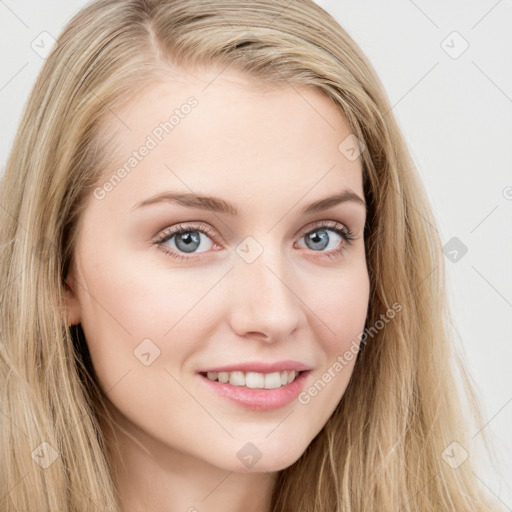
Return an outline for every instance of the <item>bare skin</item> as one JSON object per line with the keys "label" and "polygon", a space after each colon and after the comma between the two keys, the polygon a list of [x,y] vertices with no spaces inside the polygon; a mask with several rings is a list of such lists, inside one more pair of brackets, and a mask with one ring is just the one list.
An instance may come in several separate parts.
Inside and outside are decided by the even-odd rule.
{"label": "bare skin", "polygon": [[[81,323],[100,384],[107,394],[118,425],[115,440],[122,455],[116,476],[124,512],[210,512],[269,511],[276,472],[294,464],[325,424],[342,397],[352,373],[355,357],[336,373],[331,368],[339,356],[348,351],[364,328],[369,298],[369,283],[363,235],[366,211],[357,201],[345,201],[319,212],[304,215],[299,212],[309,204],[348,189],[364,200],[361,159],[349,160],[337,147],[351,132],[347,122],[330,100],[312,88],[280,86],[264,93],[250,88],[240,72],[209,69],[153,86],[117,114],[132,130],[120,131],[114,115],[108,122],[122,134],[115,141],[120,166],[174,110],[193,96],[199,103],[116,185],[90,199],[81,221],[75,256],[68,277],[68,322]],[[297,360],[312,368],[303,389],[307,390],[331,369],[331,380],[307,403],[292,402],[275,410],[254,411],[212,392],[199,372],[206,368],[249,361],[270,361]],[[166,190],[219,197],[237,206],[238,216],[166,202],[137,207],[138,203]],[[185,252],[176,235],[157,246],[154,238],[180,224],[189,228],[199,243],[193,252]],[[251,442],[262,456],[250,467],[238,456]],[[350,245],[332,227],[351,229],[354,239]],[[243,254],[260,255],[250,264]],[[105,182],[117,170],[105,169]],[[186,258],[176,260],[164,251]],[[319,236],[328,242],[321,247]]]}

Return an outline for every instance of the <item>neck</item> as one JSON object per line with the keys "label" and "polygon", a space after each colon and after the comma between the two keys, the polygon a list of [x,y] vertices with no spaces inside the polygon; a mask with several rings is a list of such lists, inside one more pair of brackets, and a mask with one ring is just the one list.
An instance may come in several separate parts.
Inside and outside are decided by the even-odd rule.
{"label": "neck", "polygon": [[126,420],[122,421],[119,413],[114,413],[115,424],[113,433],[104,429],[110,447],[115,447],[110,456],[114,482],[118,491],[122,512],[143,512],[149,510],[164,512],[222,512],[270,512],[272,492],[274,488],[276,473],[249,472],[239,473],[220,468],[192,455],[186,451],[186,446],[182,451],[164,444],[153,438]]}

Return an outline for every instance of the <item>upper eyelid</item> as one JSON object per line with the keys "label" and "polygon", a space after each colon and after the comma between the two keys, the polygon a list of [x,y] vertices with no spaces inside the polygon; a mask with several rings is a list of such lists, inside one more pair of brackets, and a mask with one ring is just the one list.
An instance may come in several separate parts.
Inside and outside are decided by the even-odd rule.
{"label": "upper eyelid", "polygon": [[[192,223],[189,225],[182,225],[187,223],[186,222],[177,224],[171,228],[170,227],[166,228],[155,237],[158,238],[162,235],[169,234],[174,234],[180,231],[203,231],[209,234],[215,234],[216,230],[212,229],[208,225],[201,222],[194,224],[194,221],[186,221]],[[329,228],[335,228],[341,226],[349,230],[348,224],[342,222],[331,220],[321,220],[319,221],[314,221],[306,225],[305,227],[300,229],[297,233],[304,233],[322,226],[326,226]]]}
{"label": "upper eyelid", "polygon": [[[158,234],[153,241],[153,243],[164,243],[170,239],[181,231],[198,231],[203,232],[213,239],[217,236],[213,229],[203,222],[188,221],[191,225],[182,225],[188,222],[179,223],[171,228],[167,228]],[[352,231],[347,224],[338,221],[330,220],[318,220],[308,224],[297,232],[295,236],[303,236],[309,232],[324,226],[331,230],[342,229],[349,231]],[[228,248],[232,245],[223,241],[223,242]]]}
{"label": "upper eyelid", "polygon": [[169,239],[173,236],[181,231],[199,231],[204,232],[209,235],[215,236],[213,229],[209,228],[206,224],[200,223],[196,224],[192,224],[189,226],[183,226],[183,230],[179,227],[184,223],[179,223],[171,228],[166,228],[158,234],[156,236],[154,240],[155,243],[165,240],[167,238]]}

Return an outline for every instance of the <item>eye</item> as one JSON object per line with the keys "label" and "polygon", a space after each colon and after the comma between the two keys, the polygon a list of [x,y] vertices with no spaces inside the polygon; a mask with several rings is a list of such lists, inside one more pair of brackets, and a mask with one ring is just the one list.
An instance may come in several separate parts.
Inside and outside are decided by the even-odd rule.
{"label": "eye", "polygon": [[[209,227],[203,224],[195,225],[180,225],[163,231],[153,243],[167,255],[179,260],[193,260],[198,252],[206,252],[215,245],[214,239],[215,235]],[[319,252],[322,257],[334,258],[341,255],[349,244],[353,244],[354,236],[350,229],[334,221],[321,221],[307,227],[309,228],[301,232],[300,239],[304,238],[306,247],[313,252]],[[333,246],[330,251],[323,251],[330,246]],[[201,247],[205,249],[201,251],[196,250]],[[207,242],[202,241],[204,237]],[[304,247],[304,245],[297,246]]]}
{"label": "eye", "polygon": [[[353,244],[355,238],[353,232],[348,228],[334,221],[321,221],[309,226],[306,231],[301,232],[301,239],[304,238],[306,247],[310,249],[314,252],[320,252],[322,257],[333,258],[341,256],[344,252],[347,246]],[[333,246],[331,251],[323,251],[326,247]],[[328,234],[329,232],[334,233],[334,236]]]}
{"label": "eye", "polygon": [[[195,254],[196,249],[202,245],[202,235],[208,240],[212,241],[210,237],[214,236],[210,229],[205,225],[202,224],[198,225],[191,225],[187,226],[181,225],[166,230],[155,240],[155,244],[166,254],[179,260],[190,259],[194,259],[185,254]],[[171,240],[171,251],[168,251],[169,247],[165,244]],[[214,244],[211,242],[210,247]]]}

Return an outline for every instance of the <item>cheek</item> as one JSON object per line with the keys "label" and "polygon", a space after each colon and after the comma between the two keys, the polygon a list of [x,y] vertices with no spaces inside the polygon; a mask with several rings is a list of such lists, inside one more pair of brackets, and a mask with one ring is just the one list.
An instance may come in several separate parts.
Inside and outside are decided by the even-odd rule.
{"label": "cheek", "polygon": [[335,277],[323,280],[322,293],[309,294],[312,313],[309,321],[310,325],[315,325],[316,339],[323,356],[322,363],[310,380],[303,393],[298,399],[298,403],[307,408],[320,412],[323,416],[320,424],[326,421],[343,395],[348,384],[355,364],[367,315],[370,285],[368,273],[365,265],[355,265],[349,270],[347,269]]}
{"label": "cheek", "polygon": [[[166,257],[155,249],[152,257],[137,255],[119,251],[107,258],[101,255],[94,261],[89,262],[83,273],[88,291],[83,293],[87,309],[92,312],[100,324],[115,328],[134,338],[146,337],[151,334],[161,336],[168,331],[196,305],[212,285],[217,277],[210,273],[205,279],[199,278],[193,271],[167,267],[161,262]],[[144,249],[153,253],[152,249]]]}
{"label": "cheek", "polygon": [[[232,277],[223,266],[201,270],[173,268],[124,254],[114,258],[89,263],[85,276],[88,292],[83,293],[83,327],[94,367],[100,384],[113,404],[127,418],[155,438],[169,445],[187,446],[199,456],[206,457],[217,463],[234,450],[230,438],[213,447],[205,441],[219,425],[211,423],[211,416],[191,397],[196,391],[189,375],[195,354],[200,354],[215,336],[216,329],[227,327],[226,319],[238,303],[228,301],[232,290],[230,282],[222,282],[223,276]],[[345,391],[355,362],[355,357],[345,364],[341,372],[332,371],[339,355],[345,353],[363,329],[367,311],[369,284],[365,264],[361,262],[339,268],[338,272],[312,267],[300,269],[294,274],[296,303],[307,318],[302,327],[302,337],[308,339],[319,366],[305,388],[302,401],[295,405],[294,421],[275,431],[275,421],[270,425],[249,424],[239,415],[226,417],[225,421],[236,440],[260,439],[261,449],[272,455],[272,461],[283,467],[290,463],[323,427]],[[230,358],[229,347],[224,346],[226,360]],[[223,439],[223,431],[219,430],[219,439]],[[277,432],[268,438],[270,430]]]}
{"label": "cheek", "polygon": [[[197,351],[202,340],[206,339],[208,334],[203,323],[199,323],[194,307],[208,291],[208,283],[200,284],[200,279],[194,278],[192,287],[190,274],[175,272],[172,278],[162,279],[162,271],[131,264],[129,257],[120,264],[111,263],[98,266],[103,271],[84,272],[89,294],[85,293],[82,325],[98,382],[110,400],[123,415],[135,424],[140,424],[155,437],[164,435],[157,429],[163,425],[171,425],[175,419],[172,414],[172,408],[168,409],[170,402],[186,417],[195,418],[198,413],[197,406],[185,389],[175,381],[182,381],[182,365]],[[181,430],[177,427],[168,429],[169,438],[180,435]],[[188,424],[183,430],[193,437],[196,431]]]}
{"label": "cheek", "polygon": [[308,304],[319,322],[323,324],[326,335],[322,337],[325,344],[324,349],[331,359],[341,351],[345,351],[354,339],[359,342],[358,335],[362,332],[367,315],[368,307],[370,286],[368,273],[365,263],[359,263],[342,270],[338,274],[325,277],[317,281],[316,293],[309,291],[310,303]]}
{"label": "cheek", "polygon": [[162,367],[171,360],[175,366],[199,349],[199,343],[208,337],[209,319],[214,320],[215,310],[219,310],[218,302],[213,302],[207,298],[208,293],[225,272],[221,269],[202,273],[176,268],[166,270],[163,266],[154,264],[154,259],[135,257],[125,254],[117,257],[90,259],[83,269],[83,278],[87,291],[83,290],[80,298],[82,306],[82,325],[95,370],[106,389],[112,386],[129,370],[137,369],[146,362],[151,361],[151,367]]}
{"label": "cheek", "polygon": [[[166,255],[157,254],[155,258],[143,258],[118,251],[118,255],[110,248],[110,258],[90,260],[84,276],[89,293],[84,292],[83,327],[97,373],[108,374],[113,382],[120,377],[132,366],[138,350],[148,349],[158,366],[163,365],[170,357],[168,348],[172,345],[172,358],[175,366],[199,349],[216,322],[220,321],[223,313],[222,304],[227,302],[218,293],[223,287],[215,288],[227,274],[223,266],[193,269],[172,267],[166,270],[161,261]],[[317,268],[313,276],[310,269],[303,269],[294,275],[297,286],[294,290],[298,297],[297,307],[302,309],[307,317],[311,334],[316,340],[327,366],[349,347],[363,329],[368,305],[369,283],[365,260],[356,260],[353,264],[340,267],[337,272]]]}

